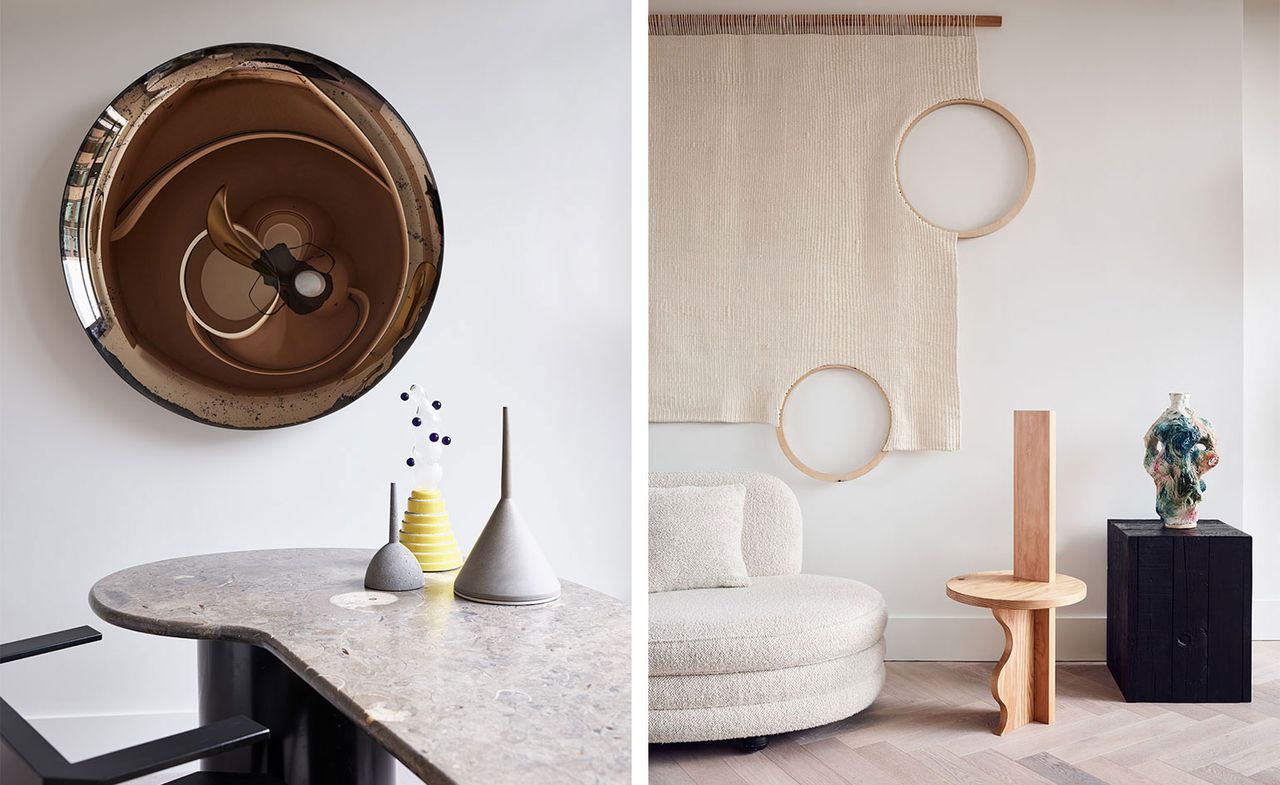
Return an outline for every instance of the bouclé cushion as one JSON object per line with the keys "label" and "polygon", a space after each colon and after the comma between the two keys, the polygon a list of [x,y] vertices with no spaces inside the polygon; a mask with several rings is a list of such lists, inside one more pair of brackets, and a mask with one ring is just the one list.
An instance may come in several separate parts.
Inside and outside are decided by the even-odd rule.
{"label": "boucl\u00e9 cushion", "polygon": [[649,489],[649,593],[702,588],[741,587],[750,585],[742,550],[743,511],[746,489],[742,484],[709,487],[687,486]]}

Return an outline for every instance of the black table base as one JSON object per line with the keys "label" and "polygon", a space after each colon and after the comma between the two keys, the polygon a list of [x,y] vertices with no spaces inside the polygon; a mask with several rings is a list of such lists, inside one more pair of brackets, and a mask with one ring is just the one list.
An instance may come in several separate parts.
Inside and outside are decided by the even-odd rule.
{"label": "black table base", "polygon": [[230,641],[198,640],[199,716],[202,724],[242,714],[270,728],[269,742],[224,753],[206,760],[202,767],[208,771],[264,773],[280,777],[290,785],[395,785],[395,759],[356,723],[350,720],[267,650],[254,645]]}

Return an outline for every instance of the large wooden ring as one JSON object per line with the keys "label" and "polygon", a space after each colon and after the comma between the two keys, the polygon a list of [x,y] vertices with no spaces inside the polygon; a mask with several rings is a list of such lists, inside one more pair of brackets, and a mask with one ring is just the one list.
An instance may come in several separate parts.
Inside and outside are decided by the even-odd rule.
{"label": "large wooden ring", "polygon": [[[794,381],[785,392],[779,405],[776,424],[776,435],[781,451],[794,466],[807,475],[821,481],[840,482],[855,479],[864,475],[876,467],[886,454],[892,427],[892,405],[884,389],[876,379],[869,374],[853,366],[842,364],[826,364],[814,368],[806,372]],[[855,470],[845,473],[829,473],[816,470],[802,462],[791,449],[786,438],[784,427],[785,410],[792,391],[802,382],[810,376],[818,372],[833,369],[847,370],[860,374],[870,380],[880,392],[883,397],[889,414],[888,422],[881,450],[868,462]]]}
{"label": "large wooden ring", "polygon": [[[909,124],[899,138],[894,158],[895,182],[903,201],[914,214],[927,224],[957,234],[959,239],[969,239],[984,236],[1001,228],[1013,219],[1027,202],[1034,182],[1036,170],[1036,159],[1033,146],[1027,131],[1017,118],[1005,107],[993,101],[961,98],[942,101],[926,109]],[[907,136],[921,120],[939,109],[952,105],[971,105],[988,109],[1003,118],[1019,136],[1024,147],[1027,169],[1023,190],[1015,202],[1002,216],[987,224],[974,229],[956,230],[941,226],[928,220],[911,204],[902,187],[900,179],[900,155]]]}

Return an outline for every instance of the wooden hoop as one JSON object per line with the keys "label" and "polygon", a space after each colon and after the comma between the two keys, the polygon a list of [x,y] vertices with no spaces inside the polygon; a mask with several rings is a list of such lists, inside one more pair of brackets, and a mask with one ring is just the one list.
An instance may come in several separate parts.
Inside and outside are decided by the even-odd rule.
{"label": "wooden hoop", "polygon": [[[1036,159],[1033,146],[1027,131],[1017,118],[1004,106],[988,99],[981,100],[960,98],[942,101],[928,108],[910,122],[899,139],[894,158],[895,180],[899,193],[907,207],[925,223],[945,231],[956,233],[959,239],[970,239],[987,235],[1003,227],[1015,217],[1027,202],[1034,182],[1036,170]],[[941,226],[927,219],[911,204],[902,187],[900,176],[900,155],[906,138],[918,123],[933,112],[950,105],[968,105],[981,107],[993,112],[1005,120],[1019,136],[1024,147],[1027,166],[1026,180],[1020,196],[1005,214],[984,226],[967,230],[956,230]]]}
{"label": "wooden hoop", "polygon": [[[855,479],[864,475],[876,467],[885,456],[892,428],[892,404],[884,389],[876,379],[864,371],[853,366],[842,364],[825,364],[809,370],[794,381],[785,392],[779,405],[776,426],[776,434],[781,451],[794,466],[807,475],[821,481],[840,482]],[[833,369],[847,370],[860,374],[872,382],[883,396],[889,415],[889,422],[881,449],[872,459],[862,466],[850,472],[841,474],[818,471],[805,464],[798,458],[790,447],[786,438],[784,428],[784,416],[787,403],[792,392],[798,385],[810,376],[818,372]]]}

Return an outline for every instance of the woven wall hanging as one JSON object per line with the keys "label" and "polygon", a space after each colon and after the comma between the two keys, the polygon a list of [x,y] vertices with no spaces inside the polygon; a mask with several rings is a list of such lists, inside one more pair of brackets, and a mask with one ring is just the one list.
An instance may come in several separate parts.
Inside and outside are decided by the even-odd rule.
{"label": "woven wall hanging", "polygon": [[933,225],[918,215],[903,197],[896,177],[896,156],[904,136],[919,118],[948,101],[985,104],[980,85],[974,17],[832,16],[650,16],[650,421],[775,423],[781,400],[793,382],[820,365],[837,364],[857,367],[881,384],[892,409],[892,426],[885,450],[955,450],[960,446],[960,400],[956,366],[956,242],[961,233]]}

